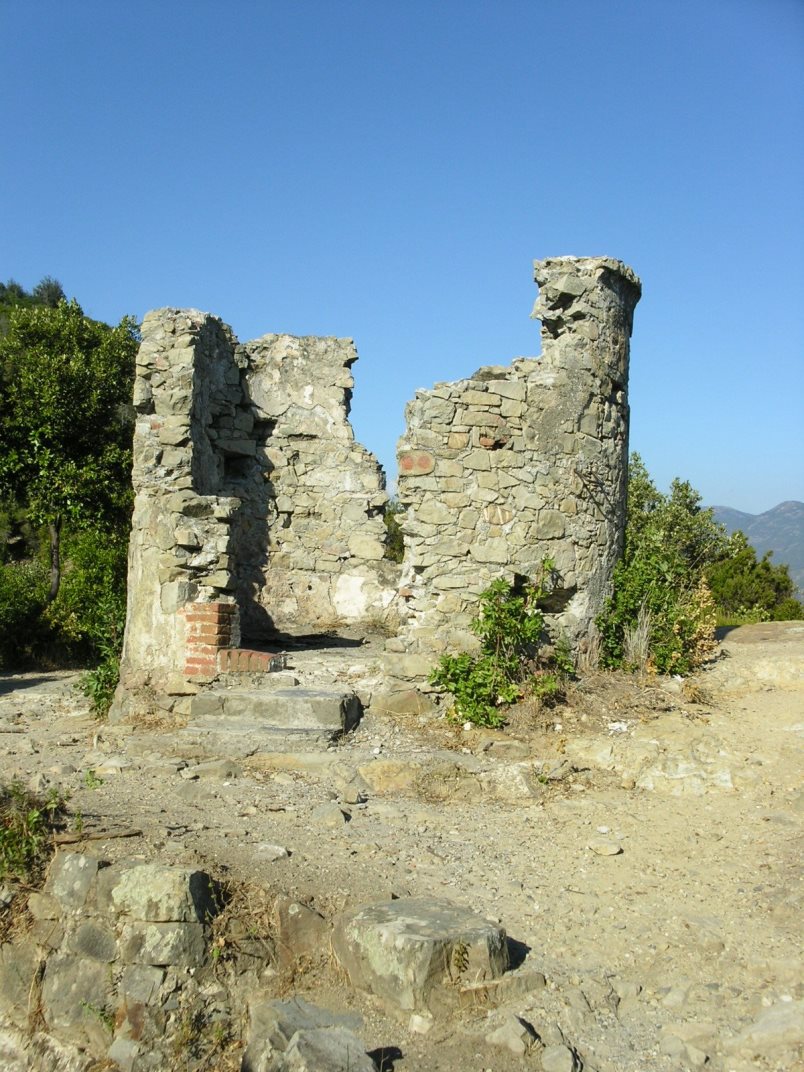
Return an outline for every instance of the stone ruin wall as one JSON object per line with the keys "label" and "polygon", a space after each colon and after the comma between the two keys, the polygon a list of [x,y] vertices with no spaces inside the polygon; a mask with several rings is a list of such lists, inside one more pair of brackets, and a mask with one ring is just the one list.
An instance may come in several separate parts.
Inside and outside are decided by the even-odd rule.
{"label": "stone ruin wall", "polygon": [[112,717],[119,718],[147,704],[182,712],[199,685],[225,670],[270,670],[272,658],[263,651],[242,652],[242,644],[280,632],[319,630],[358,620],[382,624],[393,611],[399,569],[384,559],[386,535],[382,512],[387,501],[382,470],[374,457],[355,441],[348,418],[352,381],[350,367],[357,357],[352,340],[268,335],[241,346],[221,320],[194,310],[161,309],[146,315],[137,362],[133,480],[135,500],[129,556],[128,605],[121,678]]}
{"label": "stone ruin wall", "polygon": [[387,643],[388,690],[403,692],[414,684],[420,685],[442,652],[470,650],[479,643],[468,628],[477,611],[479,594],[498,576],[511,581],[539,578],[545,556],[554,562],[556,587],[548,604],[551,634],[563,634],[581,652],[587,645],[591,626],[609,590],[612,573],[622,548],[627,480],[629,340],[641,283],[622,262],[606,258],[555,258],[534,263],[540,294],[532,315],[542,321],[542,354],[539,359],[519,358],[509,366],[483,367],[467,379],[419,391],[406,410],[406,432],[399,444],[399,500],[408,508],[403,523],[406,547],[401,593],[406,609],[399,634]]}
{"label": "stone ruin wall", "polygon": [[[263,567],[258,576],[243,579],[241,605],[257,607],[268,626],[288,633],[305,627],[319,630],[357,621],[386,624],[398,581],[398,570],[385,559],[386,533],[383,514],[388,500],[383,472],[374,456],[356,442],[348,418],[353,381],[351,366],[358,358],[351,339],[267,335],[245,345],[250,403],[265,424],[263,480],[269,488],[273,523],[265,534],[257,532],[241,546],[247,562],[262,559]],[[265,634],[259,619],[248,622],[250,636]]]}
{"label": "stone ruin wall", "polygon": [[406,410],[407,428],[399,446],[399,497],[404,506],[405,559],[401,571],[385,558],[385,480],[376,459],[355,441],[348,417],[356,353],[352,340],[271,334],[241,345],[221,320],[194,310],[159,309],[144,318],[135,389],[134,510],[129,560],[129,605],[115,718],[148,704],[170,710],[185,711],[191,694],[221,671],[270,669],[272,657],[264,651],[243,651],[243,645],[279,633],[324,631],[344,624],[383,625],[393,633],[386,654],[389,707],[418,699],[439,653],[473,646],[468,628],[481,591],[495,578],[535,577],[546,554],[554,560],[559,580],[550,624],[582,647],[605,596],[622,543],[627,472],[629,336],[641,285],[629,267],[608,258],[556,258],[535,263],[540,293],[533,315],[542,320],[542,356],[478,370],[471,378],[418,392]]}

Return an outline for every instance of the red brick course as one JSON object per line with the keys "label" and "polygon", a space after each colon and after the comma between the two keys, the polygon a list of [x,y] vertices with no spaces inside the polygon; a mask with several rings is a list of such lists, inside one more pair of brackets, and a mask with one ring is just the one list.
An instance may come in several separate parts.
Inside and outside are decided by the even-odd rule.
{"label": "red brick course", "polygon": [[231,603],[199,603],[187,605],[182,611],[186,622],[186,640],[184,673],[190,677],[201,676],[205,677],[214,676],[218,671],[218,654],[220,650],[229,648],[232,641],[233,628],[236,622],[237,606]]}
{"label": "red brick course", "polygon": [[182,610],[186,623],[186,639],[184,672],[187,677],[212,678],[218,673],[237,672],[268,672],[283,669],[286,657],[282,654],[231,647],[237,611],[235,603],[190,603]]}
{"label": "red brick course", "polygon": [[282,669],[284,665],[284,656],[280,654],[246,649],[224,648],[218,652],[218,667],[221,673],[246,671],[257,672],[269,672]]}

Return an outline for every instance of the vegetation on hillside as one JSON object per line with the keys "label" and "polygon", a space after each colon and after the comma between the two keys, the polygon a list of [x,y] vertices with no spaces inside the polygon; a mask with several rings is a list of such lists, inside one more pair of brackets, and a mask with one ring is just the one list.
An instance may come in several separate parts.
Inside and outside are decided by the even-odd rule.
{"label": "vegetation on hillside", "polygon": [[729,538],[724,528],[715,521],[712,510],[701,507],[701,497],[687,481],[674,480],[669,494],[659,493],[639,455],[633,454],[630,465],[627,523],[624,553],[614,575],[613,592],[597,622],[601,638],[601,663],[607,667],[647,668],[663,673],[688,673],[702,663],[712,652],[715,624],[719,621],[753,621],[802,617],[802,606],[792,598],[795,588],[786,565],[772,565],[769,554],[759,560],[741,532]]}
{"label": "vegetation on hillside", "polygon": [[20,666],[30,661],[54,663],[107,658],[119,649],[125,605],[125,561],[132,496],[130,483],[132,426],[130,402],[137,344],[136,324],[128,317],[115,327],[87,318],[76,301],[66,301],[60,283],[47,277],[29,294],[13,281],[0,285],[0,666]]}

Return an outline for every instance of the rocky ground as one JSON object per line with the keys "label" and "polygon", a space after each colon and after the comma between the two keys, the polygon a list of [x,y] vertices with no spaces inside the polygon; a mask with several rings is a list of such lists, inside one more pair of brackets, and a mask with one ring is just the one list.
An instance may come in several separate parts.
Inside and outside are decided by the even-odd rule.
{"label": "rocky ground", "polygon": [[[693,680],[640,681],[609,675],[589,675],[573,688],[566,707],[518,710],[507,732],[466,729],[436,718],[372,716],[370,694],[380,683],[378,655],[371,643],[292,652],[289,670],[302,684],[348,683],[370,704],[357,730],[329,751],[243,755],[242,742],[209,756],[180,725],[109,726],[92,720],[69,672],[0,676],[0,771],[39,789],[53,783],[69,793],[76,850],[108,859],[198,865],[231,883],[243,918],[260,921],[266,898],[286,895],[333,920],[346,910],[396,898],[448,899],[504,926],[517,969],[500,987],[473,987],[468,976],[456,989],[454,1009],[439,1018],[394,1014],[348,986],[330,956],[279,957],[261,981],[268,995],[301,997],[335,1012],[351,1014],[368,1051],[384,1050],[385,1068],[431,1072],[596,1069],[600,1072],[668,1072],[707,1067],[719,1072],[803,1069],[804,997],[801,984],[801,740],[804,733],[804,623],[776,623],[731,630],[714,665]],[[224,959],[232,936],[221,930],[217,940]],[[237,1047],[225,1059],[237,1067]]]}

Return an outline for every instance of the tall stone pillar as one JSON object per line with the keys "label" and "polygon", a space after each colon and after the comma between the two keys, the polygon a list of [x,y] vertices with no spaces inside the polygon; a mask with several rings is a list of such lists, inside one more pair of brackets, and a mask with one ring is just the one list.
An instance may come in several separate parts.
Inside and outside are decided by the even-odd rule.
{"label": "tall stone pillar", "polygon": [[218,650],[239,644],[239,618],[230,550],[232,520],[240,506],[239,499],[225,494],[225,470],[235,459],[254,459],[255,445],[247,435],[251,420],[241,384],[241,372],[235,358],[235,342],[228,327],[216,318],[193,310],[162,309],[147,315],[143,322],[134,399],[136,413],[133,478],[135,498],[129,554],[127,619],[119,685],[111,713],[112,720],[152,707],[175,711],[204,682],[216,677]]}

